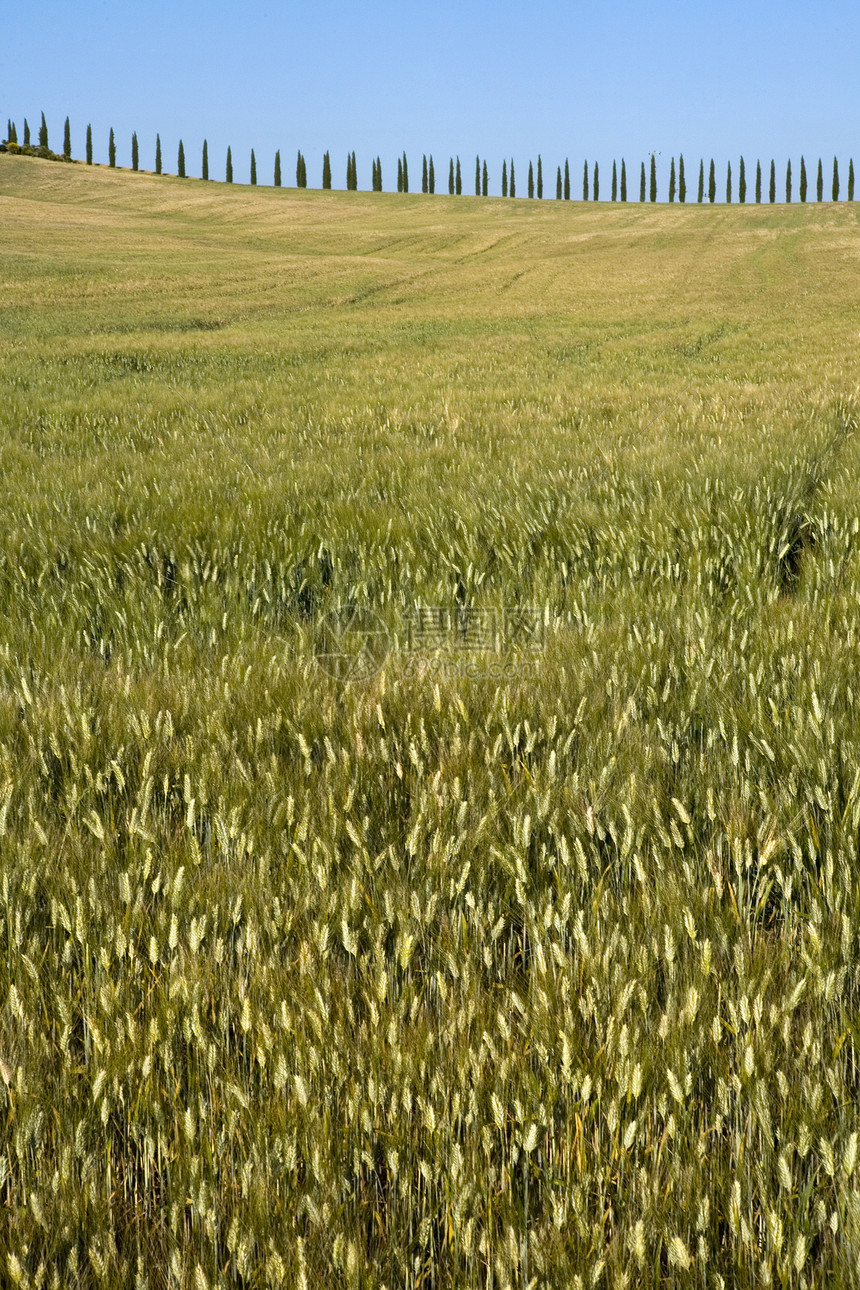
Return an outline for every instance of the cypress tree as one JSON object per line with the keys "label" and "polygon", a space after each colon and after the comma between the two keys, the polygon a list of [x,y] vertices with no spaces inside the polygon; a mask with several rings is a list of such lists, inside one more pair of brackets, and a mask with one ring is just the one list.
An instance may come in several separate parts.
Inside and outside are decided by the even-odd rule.
{"label": "cypress tree", "polygon": [[178,155],[177,172],[178,176],[183,178],[186,177],[185,164],[185,156],[183,143],[180,138],[178,149]]}
{"label": "cypress tree", "polygon": [[303,189],[307,189],[307,172],[306,161],[300,149],[297,154],[297,169],[296,173],[297,187]]}
{"label": "cypress tree", "polygon": [[476,156],[475,187],[475,196],[481,196],[481,181],[480,158]]}
{"label": "cypress tree", "polygon": [[282,185],[281,160],[280,155],[280,151],[276,150],[274,162],[274,168],[273,183],[275,187],[280,188]]}
{"label": "cypress tree", "polygon": [[70,125],[69,117],[67,115],[64,125],[64,133],[63,156],[66,160],[71,160],[71,148]]}
{"label": "cypress tree", "polygon": [[708,198],[710,203],[714,203],[716,194],[715,167],[713,157],[710,162],[708,189]]}
{"label": "cypress tree", "polygon": [[627,203],[627,186],[626,163],[622,157],[620,183],[620,202]]}
{"label": "cypress tree", "polygon": [[454,166],[453,156],[449,160],[449,166],[448,189],[449,195],[454,195],[455,189]]}
{"label": "cypress tree", "polygon": [[731,163],[728,161],[727,166],[726,195],[726,201],[729,205],[732,200],[732,180]]}
{"label": "cypress tree", "polygon": [[801,202],[805,204],[807,196],[807,175],[804,157],[801,155],[800,168],[799,193]]}
{"label": "cypress tree", "polygon": [[155,172],[158,176],[162,174],[162,152],[160,139],[160,135],[157,134],[156,139],[155,162]]}
{"label": "cypress tree", "polygon": [[11,119],[7,119],[7,127],[6,142],[17,142],[17,132],[14,124]]}
{"label": "cypress tree", "polygon": [[746,189],[745,164],[743,156],[741,156],[739,166],[738,193],[738,199],[740,204],[745,204],[746,200]]}
{"label": "cypress tree", "polygon": [[611,199],[613,202],[617,201],[617,169],[615,160],[613,160],[611,190]]}
{"label": "cypress tree", "polygon": [[398,194],[403,192],[403,177],[402,158],[398,157],[398,167],[397,190]]}
{"label": "cypress tree", "polygon": [[324,190],[330,190],[332,185],[332,179],[330,158],[330,154],[326,150],[323,160],[323,165],[322,186]]}
{"label": "cypress tree", "polygon": [[762,176],[760,160],[757,160],[756,169],[756,174],[755,197],[756,204],[760,204],[762,199]]}
{"label": "cypress tree", "polygon": [[426,154],[423,156],[422,171],[422,193],[427,194],[428,192],[428,174],[427,159]]}
{"label": "cypress tree", "polygon": [[562,191],[563,193],[561,168],[559,164],[557,168],[556,200],[562,200]]}
{"label": "cypress tree", "polygon": [[816,188],[816,198],[818,202],[822,202],[823,198],[823,172],[821,159],[819,158],[817,173]]}
{"label": "cypress tree", "polygon": [[91,124],[87,124],[86,141],[86,165],[93,165],[93,149],[92,128]]}
{"label": "cypress tree", "polygon": [[786,169],[785,192],[785,199],[786,203],[790,203],[792,199],[792,180],[791,163],[789,158]]}
{"label": "cypress tree", "polygon": [[254,150],[252,147],[250,158],[250,184],[256,186],[257,182],[257,172],[255,154]]}
{"label": "cypress tree", "polygon": [[670,203],[674,203],[676,188],[676,177],[674,156],[671,158],[668,198]]}
{"label": "cypress tree", "polygon": [[584,163],[583,176],[583,189],[582,193],[583,201],[589,201],[589,187],[588,166],[587,159]]}
{"label": "cypress tree", "polygon": [[502,180],[502,196],[506,198],[508,194],[507,167],[506,161],[503,161]]}
{"label": "cypress tree", "polygon": [[408,164],[405,150],[403,156],[403,192],[408,194],[409,190]]}
{"label": "cypress tree", "polygon": [[431,153],[429,160],[428,175],[429,192],[432,196],[435,192],[435,174],[433,158]]}
{"label": "cypress tree", "polygon": [[225,181],[228,185],[233,183],[233,171],[231,147],[228,145],[226,161]]}
{"label": "cypress tree", "polygon": [[697,198],[699,205],[704,201],[704,173],[703,160],[700,160],[700,167],[698,181],[698,193]]}
{"label": "cypress tree", "polygon": [[657,199],[657,186],[656,163],[656,156],[653,152],[651,155],[650,180],[650,202],[655,203]]}
{"label": "cypress tree", "polygon": [[539,153],[537,165],[537,175],[536,184],[537,198],[542,201],[543,198],[543,184],[542,161],[541,155]]}
{"label": "cypress tree", "polygon": [[776,200],[776,189],[775,166],[775,162],[772,158],[770,166],[769,187],[769,200],[770,204],[774,204]]}
{"label": "cypress tree", "polygon": [[137,172],[139,168],[139,152],[138,139],[135,131],[132,136],[131,153],[132,171]]}
{"label": "cypress tree", "polygon": [[484,159],[482,173],[482,197],[488,197],[488,169],[486,161]]}
{"label": "cypress tree", "polygon": [[599,173],[598,162],[595,160],[593,174],[593,201],[599,201]]}
{"label": "cypress tree", "polygon": [[459,156],[456,159],[455,192],[458,196],[462,194],[462,182],[460,161]]}
{"label": "cypress tree", "polygon": [[114,130],[111,127],[109,135],[109,146],[108,150],[109,158],[109,166],[115,169],[116,163],[116,150]]}
{"label": "cypress tree", "polygon": [[566,157],[564,171],[564,200],[571,200],[571,189],[569,163],[568,159]]}
{"label": "cypress tree", "polygon": [[854,201],[854,176],[853,157],[849,161],[849,165],[847,185],[847,201]]}
{"label": "cypress tree", "polygon": [[[204,139],[203,143],[201,168],[202,178],[207,181],[209,180],[208,140]],[[277,163],[279,167],[279,153],[277,156]]]}
{"label": "cypress tree", "polygon": [[44,112],[41,113],[41,123],[39,133],[39,146],[41,147],[48,148],[48,128]]}
{"label": "cypress tree", "polygon": [[839,192],[840,188],[837,158],[834,156],[833,164],[832,185],[832,200],[836,203],[839,199]]}
{"label": "cypress tree", "polygon": [[528,173],[527,190],[529,199],[533,199],[535,195],[535,188],[533,164],[530,160]]}
{"label": "cypress tree", "polygon": [[23,147],[31,147],[31,137],[29,124],[27,118],[24,119],[23,136]]}
{"label": "cypress tree", "polygon": [[644,161],[641,163],[640,176],[640,193],[639,197],[640,203],[644,203],[646,199],[646,177]]}
{"label": "cypress tree", "polygon": [[686,191],[685,168],[683,155],[681,154],[679,158],[678,190],[679,202],[684,204],[686,200]]}
{"label": "cypress tree", "polygon": [[514,161],[512,157],[510,167],[510,197],[515,199],[516,193]]}

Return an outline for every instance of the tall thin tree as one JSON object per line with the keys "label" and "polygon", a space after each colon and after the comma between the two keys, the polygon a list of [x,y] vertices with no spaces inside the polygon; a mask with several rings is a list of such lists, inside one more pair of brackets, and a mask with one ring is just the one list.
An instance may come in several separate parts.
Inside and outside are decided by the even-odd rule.
{"label": "tall thin tree", "polygon": [[703,160],[700,158],[700,166],[698,180],[698,189],[697,200],[700,205],[704,200],[704,169]]}
{"label": "tall thin tree", "polygon": [[406,154],[404,150],[402,159],[403,167],[403,193],[409,193],[409,186],[408,163]]}
{"label": "tall thin tree", "polygon": [[516,198],[516,188],[515,175],[514,160],[512,157],[510,165],[510,198]]}
{"label": "tall thin tree", "polygon": [[566,157],[564,169],[564,200],[571,200],[571,188],[569,162]]}
{"label": "tall thin tree", "polygon": [[528,178],[527,185],[527,190],[529,199],[533,199],[535,195],[535,188],[533,164],[530,159],[529,164]]}
{"label": "tall thin tree", "polygon": [[823,172],[822,161],[819,157],[817,172],[816,187],[816,198],[817,202],[823,202]]}
{"label": "tall thin tree", "polygon": [[480,157],[476,155],[475,186],[475,196],[481,196],[481,180]]}
{"label": "tall thin tree", "polygon": [[183,141],[180,139],[178,147],[177,168],[178,177],[184,178],[186,177],[185,168],[185,157]]}
{"label": "tall thin tree", "polygon": [[432,196],[435,192],[435,174],[433,158],[431,153],[429,160],[428,171],[428,180],[429,192]]}
{"label": "tall thin tree", "polygon": [[484,159],[482,173],[482,197],[488,197],[488,169],[486,160]]}
{"label": "tall thin tree", "polygon": [[675,162],[674,157],[671,158],[668,196],[669,203],[674,203],[676,191],[676,179]]}
{"label": "tall thin tree", "polygon": [[643,160],[640,169],[640,194],[639,199],[640,203],[644,203],[646,199],[646,179],[645,164]]}
{"label": "tall thin tree", "polygon": [[852,202],[854,201],[855,179],[854,173],[853,158],[850,157],[847,184],[847,200]]}
{"label": "tall thin tree", "polygon": [[770,163],[769,184],[769,200],[770,204],[775,204],[776,200],[776,185],[775,162],[773,158]]}
{"label": "tall thin tree", "polygon": [[429,185],[427,159],[426,153],[423,155],[422,172],[422,193],[427,194],[429,190]]}
{"label": "tall thin tree", "polygon": [[131,146],[131,165],[132,171],[137,172],[139,168],[139,152],[138,139],[135,131],[133,132]]}
{"label": "tall thin tree", "polygon": [[502,179],[502,196],[506,198],[508,194],[507,164],[506,160],[503,160]]}
{"label": "tall thin tree", "polygon": [[323,163],[322,184],[323,190],[330,190],[332,186],[332,177],[330,157],[328,149],[324,154]]}
{"label": "tall thin tree", "polygon": [[834,156],[833,162],[832,183],[832,200],[838,203],[840,188],[839,175],[837,158]]}
{"label": "tall thin tree", "polygon": [[685,166],[683,154],[679,154],[678,188],[679,202],[684,205],[686,201],[686,189]]}
{"label": "tall thin tree", "polygon": [[801,156],[800,164],[799,193],[801,203],[805,203],[807,198],[807,175],[804,157]]}
{"label": "tall thin tree", "polygon": [[257,182],[257,171],[255,153],[254,149],[252,147],[250,157],[250,184],[256,186]]}
{"label": "tall thin tree", "polygon": [[403,172],[402,157],[398,157],[397,186],[397,193],[403,193]]}
{"label": "tall thin tree", "polygon": [[727,164],[726,195],[726,200],[727,204],[730,204],[732,200],[732,178],[731,163],[730,160]]}
{"label": "tall thin tree", "polygon": [[92,128],[91,124],[87,124],[86,141],[86,165],[93,165],[93,143]]}
{"label": "tall thin tree", "polygon": [[589,179],[588,164],[587,160],[584,162],[583,173],[582,198],[584,202],[589,200]]}
{"label": "tall thin tree", "polygon": [[745,205],[746,199],[746,192],[747,190],[745,172],[745,164],[743,156],[741,155],[739,165],[738,190],[738,202]]}
{"label": "tall thin tree", "polygon": [[713,157],[710,161],[708,188],[708,198],[710,203],[714,203],[716,196],[716,190],[715,167]]}
{"label": "tall thin tree", "polygon": [[63,156],[65,160],[71,160],[71,147],[70,120],[68,116],[65,118],[64,131]]}
{"label": "tall thin tree", "polygon": [[110,128],[109,137],[109,144],[108,148],[109,164],[110,168],[115,168],[116,164],[116,150],[115,137],[113,128]]}
{"label": "tall thin tree", "polygon": [[651,156],[650,177],[650,201],[654,204],[657,200],[657,185],[656,162],[656,155],[652,152]]}
{"label": "tall thin tree", "polygon": [[791,162],[789,158],[787,163],[785,185],[785,199],[786,203],[790,203],[792,199],[792,177]]}
{"label": "tall thin tree", "polygon": [[[276,150],[274,162],[274,166],[273,183],[274,187],[279,188],[282,186],[282,177],[280,151]],[[208,174],[204,177],[208,178]]]}
{"label": "tall thin tree", "polygon": [[624,158],[622,158],[621,166],[620,185],[620,200],[623,204],[627,202],[627,184],[626,163]]}
{"label": "tall thin tree", "polygon": [[455,189],[454,160],[451,156],[449,159],[449,168],[448,187],[449,195],[455,195]]}
{"label": "tall thin tree", "polygon": [[155,171],[156,175],[162,175],[162,151],[160,138],[160,134],[157,133],[156,139],[155,158]]}
{"label": "tall thin tree", "polygon": [[755,196],[756,204],[760,204],[762,199],[762,173],[760,160],[757,160],[756,167]]}
{"label": "tall thin tree", "polygon": [[543,183],[542,160],[541,156],[539,153],[537,164],[536,191],[537,191],[537,199],[542,200],[543,196]]}
{"label": "tall thin tree", "polygon": [[231,147],[228,146],[226,160],[225,177],[225,181],[228,185],[233,183],[233,168]]}
{"label": "tall thin tree", "polygon": [[611,189],[611,200],[616,203],[617,200],[617,169],[616,162],[613,158]]}
{"label": "tall thin tree", "polygon": [[598,162],[595,160],[593,171],[593,182],[592,186],[593,190],[593,201],[599,201],[599,169]]}
{"label": "tall thin tree", "polygon": [[459,155],[456,159],[455,190],[455,192],[458,196],[462,194],[462,179]]}
{"label": "tall thin tree", "polygon": [[39,146],[47,149],[49,145],[48,140],[48,128],[44,111],[41,114],[41,123],[39,133]]}
{"label": "tall thin tree", "polygon": [[31,146],[31,137],[29,124],[27,118],[24,118],[23,135],[23,144],[22,146],[26,148]]}
{"label": "tall thin tree", "polygon": [[203,142],[201,169],[203,179],[207,181],[209,180],[208,142],[205,138]]}
{"label": "tall thin tree", "polygon": [[560,164],[557,168],[557,173],[556,196],[557,200],[562,200],[563,190],[561,167]]}

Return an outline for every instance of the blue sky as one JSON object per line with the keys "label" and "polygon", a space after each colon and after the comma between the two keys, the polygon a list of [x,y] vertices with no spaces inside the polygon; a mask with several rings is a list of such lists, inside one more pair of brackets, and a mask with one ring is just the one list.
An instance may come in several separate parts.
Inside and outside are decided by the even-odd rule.
{"label": "blue sky", "polygon": [[716,158],[719,196],[723,196],[726,161],[745,155],[750,183],[756,159],[775,158],[780,189],[788,156],[796,173],[801,152],[812,172],[822,156],[828,189],[833,156],[838,155],[844,184],[849,155],[860,161],[860,5],[841,0],[814,5],[793,0],[727,0],[709,5],[668,0],[515,4],[502,0],[437,0],[433,3],[327,0],[309,4],[178,0],[132,3],[122,0],[33,0],[4,25],[0,53],[0,132],[11,116],[21,133],[25,116],[35,133],[44,110],[53,148],[61,148],[64,117],[71,117],[73,154],[83,156],[86,124],[93,125],[96,161],[106,161],[109,128],[116,130],[119,165],[129,165],[131,132],[139,134],[142,167],[153,167],[156,131],[161,134],[165,170],[175,170],[178,139],[184,142],[189,174],[199,174],[202,141],[208,139],[211,177],[223,178],[227,145],[232,147],[236,182],[247,182],[251,147],[255,148],[260,183],[271,183],[275,148],[281,149],[285,182],[294,183],[296,149],[306,154],[310,186],[319,186],[323,151],[331,151],[335,187],[344,187],[347,151],[356,151],[360,187],[370,187],[371,159],[380,154],[386,190],[396,186],[396,157],[407,151],[412,189],[420,182],[421,154],[434,154],[438,190],[445,186],[449,155],[461,156],[465,191],[472,190],[476,153],[489,162],[491,192],[499,192],[502,158],[515,157],[519,192],[524,193],[528,162],[540,153],[552,196],[556,165],[570,158],[574,197],[580,195],[583,160],[600,162],[601,196],[608,196],[612,161],[625,156],[631,185],[653,150],[658,156],[659,193],[665,198],[670,158],[684,152],[689,186],[694,187],[699,158]]}

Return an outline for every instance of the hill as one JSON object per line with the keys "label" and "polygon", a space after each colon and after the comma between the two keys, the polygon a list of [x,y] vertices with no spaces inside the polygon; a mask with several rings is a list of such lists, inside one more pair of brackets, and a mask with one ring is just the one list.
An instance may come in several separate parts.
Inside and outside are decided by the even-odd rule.
{"label": "hill", "polygon": [[0,464],[0,995],[1,1249],[13,1284],[392,1286],[853,1285],[860,1246],[856,1045],[860,820],[860,578],[856,348],[857,214],[853,205],[710,207],[560,203],[246,188],[0,155]]}

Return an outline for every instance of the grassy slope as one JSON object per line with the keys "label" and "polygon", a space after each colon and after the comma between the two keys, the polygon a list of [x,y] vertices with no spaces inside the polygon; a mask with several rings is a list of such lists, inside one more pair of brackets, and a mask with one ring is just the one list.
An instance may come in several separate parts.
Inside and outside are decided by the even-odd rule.
{"label": "grassy slope", "polygon": [[[3,897],[0,1046],[6,1103],[0,1244],[35,1281],[163,1284],[470,1285],[669,1284],[853,1284],[860,1252],[855,1047],[860,741],[855,391],[857,214],[852,206],[670,208],[274,191],[0,157],[0,465],[0,782]],[[540,652],[515,657],[504,681],[490,675],[395,649],[367,683],[339,686],[312,659],[314,615],[339,602],[367,602],[399,638],[414,603],[453,604],[539,606],[558,627]]]}

